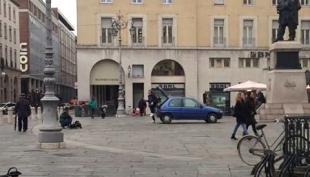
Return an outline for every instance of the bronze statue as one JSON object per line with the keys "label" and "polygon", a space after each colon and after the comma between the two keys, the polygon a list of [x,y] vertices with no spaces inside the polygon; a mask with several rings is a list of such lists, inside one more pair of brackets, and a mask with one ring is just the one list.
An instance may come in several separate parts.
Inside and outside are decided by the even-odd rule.
{"label": "bronze statue", "polygon": [[279,2],[277,6],[277,13],[279,14],[279,18],[278,22],[279,24],[277,37],[275,42],[279,41],[283,41],[284,39],[283,37],[285,32],[285,28],[288,27],[289,31],[289,41],[293,41],[295,38],[296,33],[295,31],[298,25],[298,12],[301,8],[301,5],[299,0],[279,0]]}

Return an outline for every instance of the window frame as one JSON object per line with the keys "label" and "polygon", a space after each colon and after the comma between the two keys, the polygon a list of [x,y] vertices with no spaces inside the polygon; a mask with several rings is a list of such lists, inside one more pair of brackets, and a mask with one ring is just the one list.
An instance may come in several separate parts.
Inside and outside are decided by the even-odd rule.
{"label": "window frame", "polygon": [[[198,102],[191,98],[183,98],[183,102],[182,107],[185,108],[200,108],[200,104]],[[193,101],[196,105],[197,106],[191,107],[186,106],[185,101],[185,100],[189,100]]]}
{"label": "window frame", "polygon": [[[162,0],[162,4],[172,4],[173,2],[173,0]],[[169,1],[171,2],[168,2]]]}
{"label": "window frame", "polygon": [[[112,27],[107,28],[109,27],[103,27],[106,26],[102,24],[104,23],[102,23],[104,19],[110,19],[111,21],[111,26],[113,22],[112,19],[113,21],[112,17],[101,17],[100,20],[101,20],[100,25],[100,44],[103,45],[113,45],[114,43],[114,36],[111,34],[109,29]],[[107,40],[103,41],[103,29],[105,29],[105,35],[106,33],[105,38]],[[109,39],[111,39],[111,42],[109,42]]]}
{"label": "window frame", "polygon": [[224,2],[220,3],[216,2],[220,0],[214,0],[213,3],[215,5],[219,5],[220,6],[225,5],[225,0],[221,0]]}
{"label": "window frame", "polygon": [[[243,5],[246,6],[254,6],[255,4],[255,0],[243,0]],[[251,2],[253,3],[248,3]]]}
{"label": "window frame", "polygon": [[[105,4],[113,3],[113,0],[99,0],[100,3]],[[110,2],[109,3],[109,1],[110,1]]]}
{"label": "window frame", "polygon": [[[231,58],[225,57],[227,58],[223,57],[223,58],[210,57],[209,60],[209,67],[212,68],[230,68],[231,66]],[[216,67],[218,66],[217,63],[218,60],[221,60],[221,65],[220,67]],[[228,59],[228,64],[229,62],[228,66],[225,66],[225,61],[227,61]]]}
{"label": "window frame", "polygon": [[[238,58],[238,64],[239,68],[259,68],[260,66],[260,58]],[[249,62],[250,66],[247,66],[247,62],[249,61],[250,63]],[[257,63],[257,66],[254,66],[255,63]],[[255,62],[256,61],[258,62]]]}
{"label": "window frame", "polygon": [[[174,18],[170,17],[162,17],[162,27],[161,29],[162,45],[173,45],[174,43]],[[172,20],[171,21],[172,23],[168,25],[169,24],[164,24],[164,20],[166,19]],[[169,33],[171,27],[171,36],[169,36]],[[171,42],[169,42],[170,40],[171,38]],[[164,33],[164,30],[166,32]],[[166,34],[167,35],[163,35],[165,34]]]}
{"label": "window frame", "polygon": [[[225,46],[226,41],[225,34],[225,18],[214,18],[213,21],[213,45],[217,47]],[[223,21],[223,25],[222,26],[217,24],[216,25],[216,21]],[[220,34],[221,30],[220,28],[222,28],[222,34]],[[216,38],[216,33],[219,36],[217,37]],[[219,35],[222,35],[220,38]]]}
{"label": "window frame", "polygon": [[[131,4],[143,4],[143,0],[130,0],[131,2]],[[137,2],[140,1],[142,2]]]}
{"label": "window frame", "polygon": [[[255,19],[245,18],[242,21],[242,46],[245,47],[254,47],[255,45],[255,31],[254,33],[255,25]],[[246,21],[252,22],[252,26],[245,25],[246,23]],[[246,31],[246,36],[244,35],[245,33]]]}
{"label": "window frame", "polygon": [[[168,104],[169,107],[177,108],[178,107],[183,107],[183,98],[173,98],[173,100],[172,98]],[[180,102],[180,106],[171,106],[171,102],[176,101],[174,100],[179,100]]]}

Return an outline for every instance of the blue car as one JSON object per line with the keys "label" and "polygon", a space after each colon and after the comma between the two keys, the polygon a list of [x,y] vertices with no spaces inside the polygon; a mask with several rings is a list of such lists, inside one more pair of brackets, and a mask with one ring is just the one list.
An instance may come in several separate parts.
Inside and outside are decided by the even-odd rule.
{"label": "blue car", "polygon": [[216,108],[206,106],[195,99],[194,98],[186,97],[168,97],[164,90],[162,88],[158,87],[157,88],[163,95],[166,99],[157,107],[157,117],[163,122],[161,123],[167,124],[171,123],[172,120],[203,120],[207,122],[208,123],[216,123],[218,119],[222,118],[223,114],[221,110]]}

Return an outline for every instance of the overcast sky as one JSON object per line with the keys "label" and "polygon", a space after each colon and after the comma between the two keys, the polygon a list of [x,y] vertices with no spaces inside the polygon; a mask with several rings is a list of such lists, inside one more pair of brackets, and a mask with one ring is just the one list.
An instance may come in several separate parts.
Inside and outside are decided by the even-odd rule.
{"label": "overcast sky", "polygon": [[73,26],[75,30],[75,35],[76,33],[77,27],[77,23],[76,6],[76,0],[52,0],[52,7],[57,7],[67,19]]}

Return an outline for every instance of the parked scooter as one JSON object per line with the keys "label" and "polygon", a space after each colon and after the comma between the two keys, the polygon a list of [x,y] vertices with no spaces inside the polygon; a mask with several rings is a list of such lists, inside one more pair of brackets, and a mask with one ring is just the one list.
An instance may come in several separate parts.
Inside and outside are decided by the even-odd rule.
{"label": "parked scooter", "polygon": [[99,110],[101,114],[102,119],[104,119],[106,116],[106,109],[109,107],[106,105],[102,105]]}

